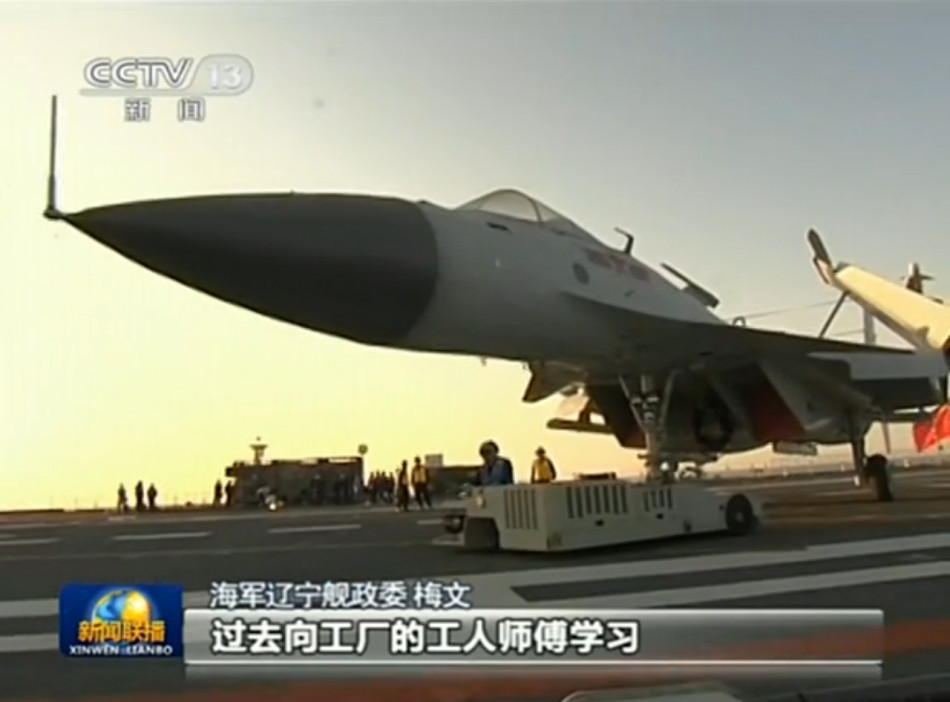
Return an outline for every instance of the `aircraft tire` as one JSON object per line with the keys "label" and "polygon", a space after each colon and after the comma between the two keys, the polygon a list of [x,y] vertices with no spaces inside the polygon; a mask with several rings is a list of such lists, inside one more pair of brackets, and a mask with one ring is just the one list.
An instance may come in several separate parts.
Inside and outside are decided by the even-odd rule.
{"label": "aircraft tire", "polygon": [[728,533],[735,535],[742,535],[747,534],[753,530],[756,526],[758,521],[753,507],[750,500],[744,494],[737,494],[730,497],[726,503],[725,508],[725,520]]}
{"label": "aircraft tire", "polygon": [[866,476],[874,491],[876,497],[879,502],[889,502],[894,501],[894,495],[892,489],[889,467],[887,458],[879,453],[871,456],[867,459],[865,472]]}

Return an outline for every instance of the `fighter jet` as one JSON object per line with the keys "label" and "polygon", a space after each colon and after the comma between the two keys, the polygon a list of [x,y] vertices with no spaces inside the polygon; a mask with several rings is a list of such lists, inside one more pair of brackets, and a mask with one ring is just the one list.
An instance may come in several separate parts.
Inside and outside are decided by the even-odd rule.
{"label": "fighter jet", "polygon": [[278,320],[364,344],[410,350],[516,361],[526,364],[532,375],[523,399],[535,403],[567,387],[582,387],[620,445],[644,450],[650,475],[658,475],[663,456],[739,452],[776,442],[851,443],[857,474],[873,483],[878,500],[892,499],[885,456],[865,457],[865,434],[880,414],[935,402],[935,379],[945,378],[948,367],[940,355],[761,330],[727,323],[713,312],[717,299],[674,268],[665,268],[684,285],[680,287],[632,255],[632,236],[621,249],[610,248],[582,227],[536,199],[515,190],[498,190],[454,208],[387,197],[331,194],[268,194],[214,195],[113,204],[65,214],[56,204],[56,104],[53,100],[47,218],[65,222],[132,261],[201,292]]}

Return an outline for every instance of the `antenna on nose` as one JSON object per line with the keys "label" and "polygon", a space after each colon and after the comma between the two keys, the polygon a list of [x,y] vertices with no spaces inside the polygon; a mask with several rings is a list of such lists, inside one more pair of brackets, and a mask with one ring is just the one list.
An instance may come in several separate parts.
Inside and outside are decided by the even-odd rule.
{"label": "antenna on nose", "polygon": [[56,169],[57,151],[58,100],[56,95],[52,95],[51,101],[50,141],[49,148],[49,161],[47,183],[47,192],[46,207],[43,213],[44,217],[50,220],[64,220],[64,215],[58,208],[56,203],[57,197]]}

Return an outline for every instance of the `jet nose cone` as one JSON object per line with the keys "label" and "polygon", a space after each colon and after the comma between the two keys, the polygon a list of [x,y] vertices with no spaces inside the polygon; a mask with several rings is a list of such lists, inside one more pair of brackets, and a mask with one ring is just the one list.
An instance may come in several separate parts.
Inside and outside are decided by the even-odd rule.
{"label": "jet nose cone", "polygon": [[70,224],[116,251],[150,269],[219,298],[287,322],[366,343],[392,345],[408,334],[427,308],[433,294],[438,270],[436,234],[419,206],[397,199],[344,195],[235,195],[147,201],[91,209],[66,217]]}

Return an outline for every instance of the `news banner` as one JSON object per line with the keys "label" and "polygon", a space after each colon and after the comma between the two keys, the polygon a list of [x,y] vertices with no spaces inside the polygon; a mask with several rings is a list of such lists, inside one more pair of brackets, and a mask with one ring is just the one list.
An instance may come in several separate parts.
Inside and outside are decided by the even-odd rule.
{"label": "news banner", "polygon": [[[316,668],[523,666],[528,667],[561,666],[701,666],[859,669],[879,676],[883,647],[883,613],[879,610],[651,609],[647,610],[559,609],[492,609],[473,606],[471,586],[459,581],[415,580],[371,582],[217,582],[200,598],[177,585],[137,584],[66,585],[60,598],[60,650],[71,657],[182,658],[187,667],[225,669],[292,666]],[[186,607],[186,602],[204,602],[203,607]]]}

